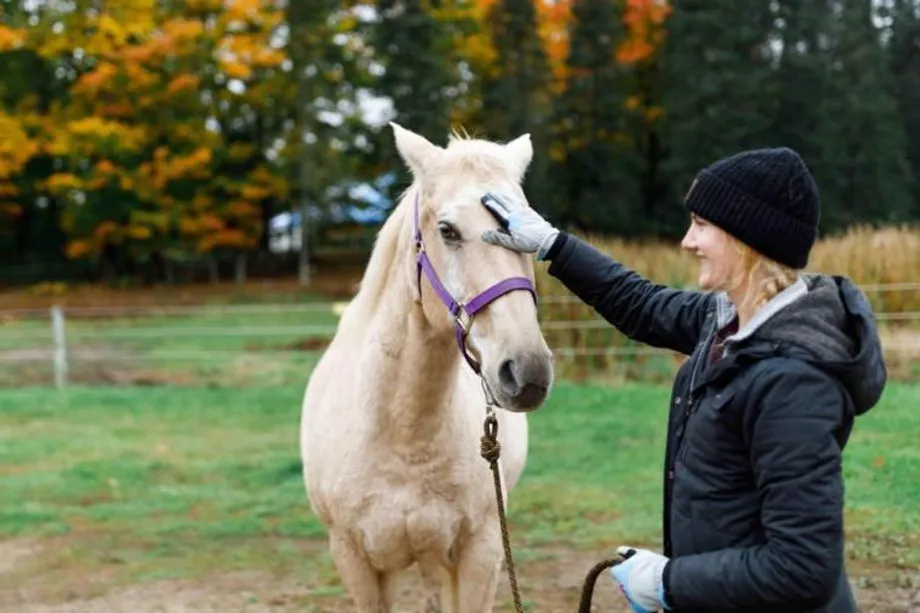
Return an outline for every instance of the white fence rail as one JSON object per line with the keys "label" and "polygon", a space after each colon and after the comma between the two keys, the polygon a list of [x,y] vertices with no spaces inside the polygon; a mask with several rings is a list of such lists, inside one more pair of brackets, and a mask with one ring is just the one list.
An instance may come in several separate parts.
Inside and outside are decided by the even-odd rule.
{"label": "white fence rail", "polygon": [[[52,366],[54,386],[64,388],[74,364],[109,359],[93,348],[99,344],[141,342],[142,346],[118,352],[117,360],[128,363],[154,359],[184,362],[212,360],[217,356],[231,357],[249,351],[233,345],[243,339],[276,340],[286,338],[293,342],[303,338],[318,339],[331,338],[345,302],[316,302],[300,304],[270,304],[132,307],[105,306],[0,310],[0,371],[11,363],[46,362]],[[564,358],[597,357],[620,359],[673,354],[663,349],[641,346],[575,347],[553,346],[554,355]],[[542,319],[541,326],[548,333],[563,334],[567,331],[609,330],[612,326],[597,316],[593,319]],[[146,344],[164,340],[202,343],[226,340],[229,347],[200,348],[182,347],[175,348],[159,347],[152,358],[148,353]],[[903,325],[915,322],[920,331],[920,311],[877,312],[878,321]],[[865,293],[920,292],[920,282],[861,286]],[[886,350],[890,352],[920,352],[920,332],[898,341],[886,341]],[[304,350],[270,346],[259,348],[260,355],[287,356],[304,356]],[[541,304],[567,304],[580,302],[575,296],[541,296]],[[323,323],[285,323],[274,318],[298,319],[321,318]],[[255,323],[245,323],[246,319],[256,319]],[[183,325],[182,318],[189,318],[189,322]]]}

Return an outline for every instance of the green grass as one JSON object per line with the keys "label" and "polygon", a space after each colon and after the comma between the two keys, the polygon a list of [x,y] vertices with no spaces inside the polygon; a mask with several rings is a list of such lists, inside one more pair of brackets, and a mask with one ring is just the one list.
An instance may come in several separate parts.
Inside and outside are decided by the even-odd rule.
{"label": "green grass", "polygon": [[[60,393],[36,388],[0,391],[0,477],[4,483],[0,506],[0,538],[21,537],[67,543],[17,571],[32,575],[78,569],[80,573],[103,572],[113,581],[130,581],[256,568],[332,577],[331,565],[322,547],[304,548],[323,539],[324,529],[308,511],[300,475],[297,439],[302,385],[240,389],[174,388],[73,388]],[[511,501],[512,538],[521,560],[544,545],[571,547],[612,546],[625,542],[657,545],[660,519],[660,473],[668,389],[644,385],[609,388],[583,386],[561,382],[545,408],[531,417],[531,447],[527,470]],[[920,417],[916,410],[920,387],[892,384],[880,406],[858,423],[846,458],[850,555],[858,563],[902,568],[920,565],[920,450],[915,443]],[[4,581],[17,581],[15,572]]]}

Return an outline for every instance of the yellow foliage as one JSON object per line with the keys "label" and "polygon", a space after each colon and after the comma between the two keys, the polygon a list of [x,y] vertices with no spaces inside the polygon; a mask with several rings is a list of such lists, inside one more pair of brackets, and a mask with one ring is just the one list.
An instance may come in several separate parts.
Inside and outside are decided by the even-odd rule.
{"label": "yellow foliage", "polygon": [[68,122],[66,129],[72,137],[92,141],[96,141],[104,139],[111,139],[118,143],[119,147],[127,151],[142,149],[145,142],[145,126],[130,126],[119,121],[109,120],[99,117],[91,116],[77,119]]}
{"label": "yellow foliage", "polygon": [[249,66],[241,62],[234,60],[230,60],[221,62],[221,68],[229,78],[244,80],[250,77],[252,70]]}
{"label": "yellow foliage", "polygon": [[240,20],[245,21],[258,15],[261,7],[261,0],[228,0],[227,17],[231,20]]}
{"label": "yellow foliage", "polygon": [[[197,95],[205,75],[222,70],[227,77],[248,80],[245,101],[258,107],[284,87],[263,77],[287,60],[286,49],[273,47],[272,34],[286,16],[274,0],[187,0],[172,10],[156,0],[107,0],[97,12],[65,11],[57,18],[62,27],[51,27],[51,21],[42,21],[29,34],[0,25],[0,52],[26,43],[54,62],[80,48],[92,66],[51,109],[32,115],[0,116],[0,216],[15,211],[6,201],[18,194],[14,182],[32,157],[44,153],[61,159],[69,171],[54,174],[38,187],[60,195],[78,189],[86,193],[85,205],[62,210],[61,227],[72,238],[66,249],[69,258],[90,257],[108,242],[141,241],[177,230],[187,246],[247,249],[256,247],[261,225],[260,201],[288,193],[288,179],[261,167],[232,187],[231,202],[225,202],[223,178],[214,176],[213,159],[217,150],[241,161],[256,154],[253,144],[227,144],[225,135],[204,129],[201,113],[216,112],[221,121],[232,121],[239,107],[209,109]],[[125,192],[125,202],[141,201],[146,209],[132,211],[125,227],[110,220],[83,231],[85,220],[112,216],[103,209],[111,196],[99,190],[117,188]],[[227,229],[231,218],[246,228]],[[351,29],[357,24],[344,21],[338,27]]]}
{"label": "yellow foliage", "polygon": [[247,184],[241,190],[241,197],[246,200],[255,201],[263,200],[269,198],[272,194],[272,190],[269,188],[264,186]]}
{"label": "yellow foliage", "polygon": [[167,20],[162,26],[162,31],[165,40],[176,42],[193,42],[203,34],[204,30],[203,24],[198,20],[178,18]]}
{"label": "yellow foliage", "polygon": [[139,240],[149,239],[153,234],[152,230],[148,226],[131,225],[126,228],[126,233],[129,238]]}
{"label": "yellow foliage", "polygon": [[0,109],[0,181],[11,178],[20,173],[31,158],[39,152],[40,144],[30,139],[20,120],[15,117],[6,114]]}
{"label": "yellow foliage", "polygon": [[181,233],[191,235],[198,234],[201,230],[200,225],[196,219],[184,217],[179,220],[178,228]]}
{"label": "yellow foliage", "polygon": [[130,221],[133,227],[144,227],[148,229],[154,229],[162,233],[168,232],[171,222],[169,215],[163,212],[139,211],[132,211],[130,215]]}
{"label": "yellow foliage", "polygon": [[57,173],[50,176],[45,182],[45,186],[52,194],[59,195],[64,194],[70,191],[80,189],[83,182],[79,177],[70,173]]}

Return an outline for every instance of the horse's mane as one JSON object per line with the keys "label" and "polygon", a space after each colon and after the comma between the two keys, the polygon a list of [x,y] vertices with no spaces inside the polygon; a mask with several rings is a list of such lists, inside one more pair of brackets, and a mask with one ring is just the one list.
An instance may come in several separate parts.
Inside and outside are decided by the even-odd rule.
{"label": "horse's mane", "polygon": [[414,183],[399,196],[396,206],[378,231],[365,272],[359,284],[356,300],[366,300],[369,305],[377,304],[389,285],[402,285],[399,275],[400,255],[405,247],[411,240],[410,219],[412,203],[410,196],[418,186]]}

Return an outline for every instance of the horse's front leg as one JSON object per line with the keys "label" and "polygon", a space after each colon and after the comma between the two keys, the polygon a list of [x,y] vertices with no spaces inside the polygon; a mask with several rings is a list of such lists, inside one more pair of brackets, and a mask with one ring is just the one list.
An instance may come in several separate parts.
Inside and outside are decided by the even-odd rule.
{"label": "horse's front leg", "polygon": [[391,608],[381,575],[372,567],[366,557],[346,535],[331,529],[329,535],[330,553],[346,590],[354,602],[358,613],[389,613]]}
{"label": "horse's front leg", "polygon": [[497,517],[481,527],[473,537],[468,540],[461,552],[456,570],[459,608],[455,613],[487,613],[492,611],[502,568],[503,552],[500,527]]}

